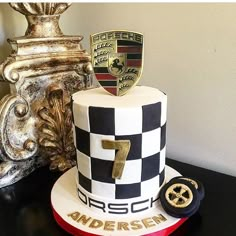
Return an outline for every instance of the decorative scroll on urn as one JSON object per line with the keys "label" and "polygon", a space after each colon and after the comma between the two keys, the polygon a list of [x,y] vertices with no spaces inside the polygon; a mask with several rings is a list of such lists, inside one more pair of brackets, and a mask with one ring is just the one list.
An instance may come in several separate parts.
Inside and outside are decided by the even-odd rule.
{"label": "decorative scroll on urn", "polygon": [[64,90],[57,85],[53,84],[47,88],[46,104],[38,109],[38,114],[41,119],[38,130],[39,130],[39,145],[41,145],[43,155],[47,156],[51,160],[50,169],[63,171],[75,165],[75,159],[71,158],[75,156],[75,149],[73,141],[72,124],[72,115],[70,101],[65,94]]}
{"label": "decorative scroll on urn", "polygon": [[0,188],[9,185],[19,180],[27,175],[37,168],[50,163],[50,169],[63,171],[69,168],[75,164],[75,152],[73,143],[71,117],[70,98],[71,94],[81,89],[85,89],[91,86],[93,74],[90,55],[81,47],[82,36],[67,36],[63,35],[58,23],[60,16],[70,5],[70,3],[10,3],[10,6],[17,11],[25,15],[28,22],[28,27],[26,31],[25,36],[8,40],[12,48],[12,53],[0,66],[0,80],[10,83],[11,93],[0,100]]}

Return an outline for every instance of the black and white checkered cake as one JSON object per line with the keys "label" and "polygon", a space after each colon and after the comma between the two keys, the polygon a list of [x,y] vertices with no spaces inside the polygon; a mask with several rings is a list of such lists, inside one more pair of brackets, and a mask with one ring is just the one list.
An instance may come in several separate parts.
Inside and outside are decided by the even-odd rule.
{"label": "black and white checkered cake", "polygon": [[[113,96],[106,93],[102,88],[98,88],[85,91],[81,91],[73,95],[74,136],[77,153],[78,179],[77,179],[79,199],[90,207],[95,204],[132,204],[132,202],[144,202],[148,199],[156,200],[160,187],[164,183],[165,173],[166,120],[167,96],[159,90],[153,88],[141,86],[137,86],[126,95],[121,97]],[[112,179],[112,171],[116,151],[102,148],[102,140],[130,140],[131,146],[124,168],[121,179]]]}

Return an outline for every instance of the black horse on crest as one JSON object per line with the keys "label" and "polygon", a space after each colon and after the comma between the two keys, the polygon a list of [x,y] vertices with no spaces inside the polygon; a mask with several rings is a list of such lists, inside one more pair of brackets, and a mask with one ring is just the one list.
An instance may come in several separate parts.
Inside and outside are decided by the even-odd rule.
{"label": "black horse on crest", "polygon": [[116,72],[122,72],[123,70],[124,65],[125,67],[124,62],[120,63],[120,60],[117,58],[113,60],[111,66],[111,70],[115,69],[119,70]]}

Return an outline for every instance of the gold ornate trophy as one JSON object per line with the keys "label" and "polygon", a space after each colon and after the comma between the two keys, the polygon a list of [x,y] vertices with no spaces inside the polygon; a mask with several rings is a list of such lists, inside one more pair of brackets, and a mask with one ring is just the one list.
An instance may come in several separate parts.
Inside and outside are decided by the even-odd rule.
{"label": "gold ornate trophy", "polygon": [[89,55],[81,46],[82,36],[65,36],[60,29],[58,22],[61,14],[70,6],[70,3],[10,3],[10,6],[17,11],[25,15],[28,22],[28,27],[26,31],[25,36],[8,40],[13,50],[11,54],[0,66],[0,80],[10,83],[11,92],[3,98],[0,103],[0,188],[9,185],[19,180],[30,173],[35,169],[49,163],[52,170],[58,169],[63,171],[71,167],[75,164],[75,152],[73,142],[71,113],[70,102],[70,95],[74,92],[91,86],[92,72],[91,60]]}

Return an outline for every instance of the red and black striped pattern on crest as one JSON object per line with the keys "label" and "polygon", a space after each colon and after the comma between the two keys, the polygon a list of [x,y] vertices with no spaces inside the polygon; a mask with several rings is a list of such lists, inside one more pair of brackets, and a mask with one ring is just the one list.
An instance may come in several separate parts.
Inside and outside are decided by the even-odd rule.
{"label": "red and black striped pattern on crest", "polygon": [[125,53],[127,56],[127,67],[139,67],[139,69],[142,65],[142,53],[143,45],[140,43],[132,41],[120,40],[118,40],[117,43],[117,52],[120,53]]}
{"label": "red and black striped pattern on crest", "polygon": [[110,93],[114,95],[117,95],[117,86],[118,84],[117,77],[116,77],[112,75],[108,72],[108,67],[95,67],[94,70],[96,77],[101,86],[107,90]]}

